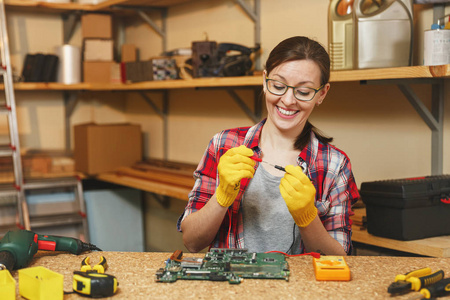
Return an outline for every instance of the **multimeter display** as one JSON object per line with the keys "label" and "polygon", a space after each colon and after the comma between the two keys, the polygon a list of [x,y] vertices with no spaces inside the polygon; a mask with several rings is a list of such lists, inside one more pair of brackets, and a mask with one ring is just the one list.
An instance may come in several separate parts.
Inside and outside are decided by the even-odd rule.
{"label": "multimeter display", "polygon": [[325,281],[348,281],[351,279],[350,270],[343,256],[322,256],[319,258],[313,258],[313,263],[316,280]]}

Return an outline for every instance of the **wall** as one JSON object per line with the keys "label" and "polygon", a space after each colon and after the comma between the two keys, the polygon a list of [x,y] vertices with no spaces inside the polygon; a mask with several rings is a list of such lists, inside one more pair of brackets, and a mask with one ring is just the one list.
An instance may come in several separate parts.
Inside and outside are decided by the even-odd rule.
{"label": "wall", "polygon": [[[324,104],[314,111],[311,120],[319,128],[327,134],[335,138],[335,144],[349,155],[358,185],[362,182],[382,179],[430,175],[431,147],[431,132],[406,99],[394,85],[361,85],[357,82],[333,83]],[[170,91],[168,140],[169,144],[168,159],[197,164],[210,138],[219,130],[239,126],[249,126],[253,123],[223,90],[189,89]],[[204,39],[206,32],[209,39],[219,42],[234,42],[249,46],[254,44],[253,24],[240,8],[230,0],[199,0],[169,9],[167,24],[168,33],[167,48],[190,47],[192,41]],[[141,123],[144,132],[146,157],[163,158],[162,135],[162,120],[137,93],[83,93],[71,119],[72,124],[93,121],[101,123],[127,121]],[[278,1],[261,0],[261,15],[262,61],[266,59],[271,49],[284,38],[295,35],[306,35],[326,45],[328,0]],[[60,92],[17,92],[19,130],[23,148],[64,149],[64,103]],[[52,52],[55,46],[62,44],[62,21],[59,15],[16,12],[8,12],[8,22],[13,60],[17,72],[21,71],[24,54],[40,51]],[[165,208],[151,197],[147,201],[147,248],[172,251],[175,247],[181,247],[181,235],[177,234],[173,225],[185,204],[181,200],[171,199],[169,208]],[[125,41],[139,46],[141,59],[159,55],[162,51],[161,40],[148,25],[144,24],[136,17],[122,19],[125,25]],[[420,65],[423,50],[422,43],[423,30],[431,24],[432,10],[430,6],[416,5],[416,29],[415,62]],[[450,173],[450,90],[445,90],[444,173]],[[417,84],[414,89],[429,107],[430,90],[428,86]],[[253,98],[252,91],[241,90],[237,91],[251,107]],[[81,36],[78,28],[70,43],[81,46]],[[160,106],[162,96],[155,91],[147,94]],[[149,13],[156,23],[161,24],[159,13]],[[0,137],[6,133],[3,124],[0,128]],[[154,230],[158,231],[158,238],[153,234]],[[173,226],[166,226],[168,219]]]}

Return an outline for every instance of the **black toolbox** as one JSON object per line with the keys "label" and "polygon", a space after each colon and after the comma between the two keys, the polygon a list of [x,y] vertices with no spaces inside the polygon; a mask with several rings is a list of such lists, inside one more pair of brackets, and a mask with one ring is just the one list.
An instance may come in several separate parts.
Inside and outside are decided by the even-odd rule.
{"label": "black toolbox", "polygon": [[360,195],[366,206],[367,224],[368,233],[378,236],[400,240],[411,240],[443,235],[450,235],[450,175],[438,175],[415,178],[397,179],[361,183]]}

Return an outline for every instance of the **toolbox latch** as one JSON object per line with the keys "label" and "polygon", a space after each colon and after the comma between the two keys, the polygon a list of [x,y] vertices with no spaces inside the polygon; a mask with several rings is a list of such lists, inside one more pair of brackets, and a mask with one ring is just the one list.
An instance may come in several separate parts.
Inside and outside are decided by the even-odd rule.
{"label": "toolbox latch", "polygon": [[441,202],[445,204],[450,204],[450,194],[448,195],[442,195],[441,198]]}

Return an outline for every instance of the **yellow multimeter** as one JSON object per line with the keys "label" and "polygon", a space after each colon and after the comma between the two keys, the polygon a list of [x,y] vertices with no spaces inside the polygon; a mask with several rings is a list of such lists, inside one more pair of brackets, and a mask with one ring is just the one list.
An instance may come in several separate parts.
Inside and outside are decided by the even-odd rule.
{"label": "yellow multimeter", "polygon": [[313,258],[313,263],[316,280],[323,281],[348,281],[351,279],[350,270],[343,256],[323,256],[323,255],[319,258]]}

